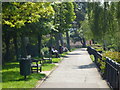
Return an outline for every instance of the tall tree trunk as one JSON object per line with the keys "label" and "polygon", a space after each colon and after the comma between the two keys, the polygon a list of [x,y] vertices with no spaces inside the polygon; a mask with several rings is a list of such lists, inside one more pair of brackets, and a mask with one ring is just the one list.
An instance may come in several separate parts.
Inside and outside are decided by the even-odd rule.
{"label": "tall tree trunk", "polygon": [[50,39],[49,52],[50,58],[52,58],[52,50],[51,49],[53,45],[53,44],[52,40],[53,42],[52,34],[50,34]]}
{"label": "tall tree trunk", "polygon": [[83,39],[83,46],[85,49],[86,46],[86,42],[84,37]]}
{"label": "tall tree trunk", "polygon": [[25,36],[23,35],[21,35],[21,56],[22,58],[26,58],[27,56],[26,45],[25,41],[26,43],[25,38]]}
{"label": "tall tree trunk", "polygon": [[41,52],[41,47],[42,49],[41,45],[42,47],[42,41],[41,43],[42,39],[42,34],[39,33],[38,36],[38,56],[41,57],[42,57]]}
{"label": "tall tree trunk", "polygon": [[106,40],[103,40],[103,48],[106,52],[107,48]]}
{"label": "tall tree trunk", "polygon": [[82,45],[83,49],[84,48],[86,47],[86,43],[85,38],[81,38],[83,39],[80,39],[80,41]]}
{"label": "tall tree trunk", "polygon": [[48,46],[52,47],[53,45],[53,38],[51,37],[53,37],[51,33],[50,36],[50,45]]}
{"label": "tall tree trunk", "polygon": [[8,61],[10,58],[10,49],[9,51],[10,47],[10,36],[8,32],[6,32],[5,39],[6,48],[6,52],[4,58],[5,61]]}
{"label": "tall tree trunk", "polygon": [[18,32],[15,32],[13,40],[14,45],[15,49],[16,59],[18,62],[19,53],[18,55],[18,51],[17,38],[17,34],[16,33]]}
{"label": "tall tree trunk", "polygon": [[59,51],[59,45],[60,47],[59,42],[59,33],[56,33],[55,35],[55,39],[56,45],[55,45],[57,50]]}
{"label": "tall tree trunk", "polygon": [[[0,56],[0,60],[2,60],[2,30],[0,30],[0,53],[1,51]],[[2,62],[0,62],[1,67],[2,66]],[[0,70],[3,70],[1,68],[0,66]],[[0,25],[1,27],[3,26],[1,25]]]}
{"label": "tall tree trunk", "polygon": [[68,50],[71,51],[70,42],[69,34],[67,30],[66,32],[66,34],[67,46]]}
{"label": "tall tree trunk", "polygon": [[59,33],[60,43],[62,47],[63,45],[63,38],[62,33]]}

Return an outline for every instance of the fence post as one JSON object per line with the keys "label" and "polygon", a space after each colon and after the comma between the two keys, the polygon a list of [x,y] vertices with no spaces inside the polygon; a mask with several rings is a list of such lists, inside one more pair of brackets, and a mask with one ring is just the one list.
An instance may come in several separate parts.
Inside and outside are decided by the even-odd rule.
{"label": "fence post", "polygon": [[95,62],[95,63],[99,69],[98,63],[97,61],[98,61],[97,51],[95,49],[93,53],[94,54]]}
{"label": "fence post", "polygon": [[94,54],[95,62],[97,66],[97,59],[98,59],[96,54]]}
{"label": "fence post", "polygon": [[118,75],[119,73],[118,78],[119,76],[118,85],[118,90],[120,90],[120,63],[118,69]]}
{"label": "fence post", "polygon": [[108,70],[107,58],[105,57],[106,60],[104,61],[105,63],[105,69],[103,78],[107,80],[107,76]]}

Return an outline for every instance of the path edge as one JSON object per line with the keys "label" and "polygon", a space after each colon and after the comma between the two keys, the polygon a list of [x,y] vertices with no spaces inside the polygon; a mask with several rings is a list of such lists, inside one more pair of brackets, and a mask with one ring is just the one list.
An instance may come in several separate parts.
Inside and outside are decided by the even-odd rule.
{"label": "path edge", "polygon": [[59,65],[63,60],[64,58],[63,56],[60,61],[57,63],[55,64],[59,64],[58,65],[57,65],[50,71],[48,75],[45,76],[45,77],[38,81],[36,86],[35,87],[35,88],[39,88],[43,83],[52,73],[54,71],[58,68],[56,67],[59,67]]}

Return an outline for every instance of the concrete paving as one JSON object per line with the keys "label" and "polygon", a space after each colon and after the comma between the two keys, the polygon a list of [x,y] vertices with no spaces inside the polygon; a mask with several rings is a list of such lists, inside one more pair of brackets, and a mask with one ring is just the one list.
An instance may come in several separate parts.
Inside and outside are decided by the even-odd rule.
{"label": "concrete paving", "polygon": [[109,88],[105,80],[102,79],[97,69],[95,64],[91,61],[90,57],[85,48],[81,48],[69,53],[63,60],[60,64],[57,69],[52,72],[49,76],[38,88]]}

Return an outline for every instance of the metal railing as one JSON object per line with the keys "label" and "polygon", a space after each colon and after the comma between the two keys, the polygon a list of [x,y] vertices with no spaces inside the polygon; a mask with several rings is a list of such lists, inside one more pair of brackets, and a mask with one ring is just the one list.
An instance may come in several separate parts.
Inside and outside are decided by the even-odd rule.
{"label": "metal railing", "polygon": [[120,90],[120,64],[119,64],[116,62],[107,57],[104,57],[104,60],[103,57],[103,56],[93,48],[92,47],[88,47],[87,50],[89,54],[94,56],[94,61],[97,66],[99,71],[104,79],[106,80],[110,87],[114,90]]}

